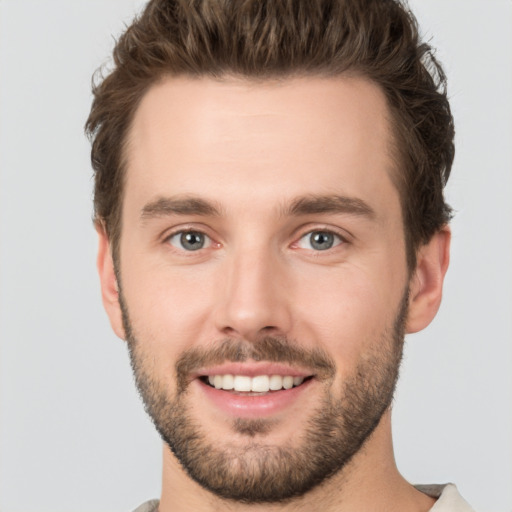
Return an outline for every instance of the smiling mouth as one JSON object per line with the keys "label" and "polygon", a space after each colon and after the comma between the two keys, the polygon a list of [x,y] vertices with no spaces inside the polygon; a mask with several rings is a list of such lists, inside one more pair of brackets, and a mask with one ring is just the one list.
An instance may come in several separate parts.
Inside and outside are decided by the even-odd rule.
{"label": "smiling mouth", "polygon": [[306,381],[313,377],[301,377],[286,375],[261,375],[253,377],[242,375],[235,375],[229,374],[219,375],[201,376],[200,380],[211,387],[220,390],[242,393],[260,394],[284,390],[288,390],[302,385]]}

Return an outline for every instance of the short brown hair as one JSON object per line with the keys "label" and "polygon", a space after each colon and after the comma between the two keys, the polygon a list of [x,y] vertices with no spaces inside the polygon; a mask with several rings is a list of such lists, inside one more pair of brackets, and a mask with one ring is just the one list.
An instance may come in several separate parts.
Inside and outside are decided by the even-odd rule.
{"label": "short brown hair", "polygon": [[429,45],[420,41],[415,17],[400,0],[151,0],[142,13],[122,35],[115,46],[113,71],[93,87],[94,99],[85,129],[92,141],[91,159],[95,174],[94,221],[103,223],[116,255],[121,228],[121,213],[124,169],[123,146],[134,114],[142,97],[152,85],[164,77],[180,75],[219,77],[230,75],[258,79],[293,76],[336,76],[347,73],[356,74],[375,82],[385,93],[391,113],[395,149],[399,170],[393,178],[401,197],[409,269],[415,268],[416,249],[451,219],[451,210],[444,200],[443,189],[449,176],[454,155],[454,127],[446,92],[445,76]]}

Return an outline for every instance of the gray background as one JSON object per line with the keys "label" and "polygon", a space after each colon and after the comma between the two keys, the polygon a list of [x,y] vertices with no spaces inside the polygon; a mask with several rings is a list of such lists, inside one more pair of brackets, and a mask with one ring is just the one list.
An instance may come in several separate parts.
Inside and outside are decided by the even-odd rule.
{"label": "gray background", "polygon": [[[90,75],[107,58],[114,39],[142,2],[133,0],[0,0],[0,511],[9,512],[128,511],[144,500],[160,495],[160,442],[142,409],[133,386],[124,344],[112,334],[101,306],[95,264],[96,239],[91,222],[91,175],[88,143],[81,132],[90,104]],[[417,0],[412,3],[427,39],[431,39],[448,71],[450,94],[457,124],[457,156],[447,196],[455,208],[452,263],[446,282],[444,302],[436,320],[425,332],[409,337],[394,413],[397,464],[408,479],[418,483],[453,481],[479,512],[512,512],[512,33],[512,3],[508,0]]]}

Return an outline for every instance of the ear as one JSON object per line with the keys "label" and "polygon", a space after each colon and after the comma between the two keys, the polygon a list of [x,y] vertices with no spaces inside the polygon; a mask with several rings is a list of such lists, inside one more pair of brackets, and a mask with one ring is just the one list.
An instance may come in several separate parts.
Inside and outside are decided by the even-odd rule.
{"label": "ear", "polygon": [[430,241],[419,249],[417,255],[417,264],[410,283],[409,309],[406,326],[406,333],[413,333],[421,330],[428,326],[435,316],[440,306],[444,279],[449,263],[451,233],[448,226],[444,226],[441,230],[434,235]]}
{"label": "ear", "polygon": [[100,281],[103,305],[110,320],[112,328],[117,336],[124,340],[125,336],[122,319],[122,314],[119,299],[119,294],[118,285],[115,273],[111,245],[108,236],[104,227],[101,223],[96,223],[96,229],[98,236],[98,244],[97,265]]}

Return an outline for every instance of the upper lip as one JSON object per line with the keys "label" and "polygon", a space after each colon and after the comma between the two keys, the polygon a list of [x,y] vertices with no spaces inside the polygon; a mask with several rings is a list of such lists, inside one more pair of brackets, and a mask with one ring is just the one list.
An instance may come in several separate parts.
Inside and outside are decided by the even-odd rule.
{"label": "upper lip", "polygon": [[261,375],[274,375],[300,377],[307,377],[312,376],[312,372],[306,369],[289,365],[285,363],[257,362],[236,363],[229,362],[209,367],[201,368],[193,373],[190,377],[195,378],[206,376],[225,375],[229,374],[234,375],[242,375],[251,377],[255,377]]}

